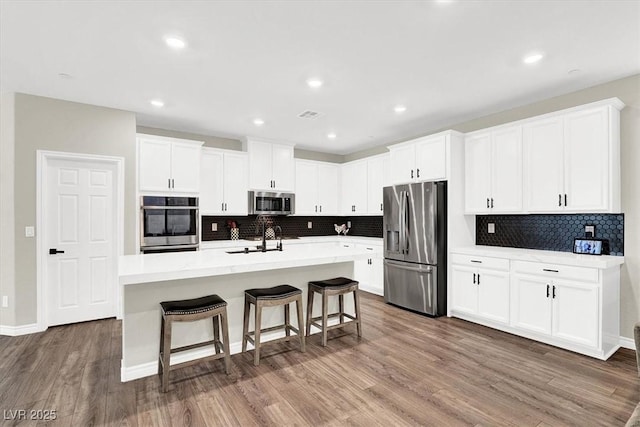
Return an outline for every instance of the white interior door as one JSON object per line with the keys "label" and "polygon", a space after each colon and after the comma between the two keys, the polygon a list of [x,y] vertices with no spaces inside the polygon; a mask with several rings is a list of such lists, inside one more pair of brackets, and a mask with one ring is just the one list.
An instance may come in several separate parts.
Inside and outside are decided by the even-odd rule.
{"label": "white interior door", "polygon": [[42,223],[45,227],[44,245],[46,269],[44,280],[47,310],[46,324],[50,326],[84,321],[115,316],[115,294],[117,287],[116,267],[117,263],[117,212],[116,193],[117,171],[115,164],[93,161],[52,159],[47,162],[46,173],[47,180],[43,195]]}

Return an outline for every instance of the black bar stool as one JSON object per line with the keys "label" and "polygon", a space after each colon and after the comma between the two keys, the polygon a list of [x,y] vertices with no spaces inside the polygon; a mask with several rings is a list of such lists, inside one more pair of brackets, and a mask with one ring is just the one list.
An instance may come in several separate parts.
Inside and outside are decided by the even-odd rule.
{"label": "black bar stool", "polygon": [[[161,323],[160,348],[158,367],[158,372],[162,379],[162,391],[166,392],[168,388],[169,372],[173,369],[186,366],[206,360],[224,358],[226,375],[230,373],[230,361],[227,314],[227,302],[217,295],[212,295],[193,299],[160,302],[162,316]],[[213,340],[172,349],[171,344],[172,323],[177,321],[182,322],[191,322],[211,317],[213,321]],[[215,354],[207,357],[170,366],[170,356],[175,353],[214,344]],[[220,339],[220,327],[222,328],[223,343]]]}
{"label": "black bar stool", "polygon": [[[357,329],[357,336],[361,338],[361,327],[359,297],[359,282],[348,278],[339,277],[325,280],[315,281],[309,282],[308,287],[307,317],[306,328],[306,335],[310,336],[310,330],[312,325],[320,329],[322,333],[322,346],[327,346],[327,331],[332,329],[344,327],[354,322]],[[344,312],[344,295],[353,292],[354,299],[355,317]],[[322,297],[322,315],[317,317],[312,316],[314,296],[315,293],[319,293]],[[339,312],[330,314],[328,312],[328,297],[336,295],[339,297]],[[328,318],[339,317],[341,321],[337,324],[328,326]],[[352,322],[344,322],[345,317],[354,321]],[[323,322],[320,324],[316,323],[319,319]]]}
{"label": "black bar stool", "polygon": [[[286,336],[269,342],[273,343],[285,340],[287,341],[291,339],[290,331],[296,332],[299,339],[301,351],[305,353],[305,338],[303,332],[304,327],[302,309],[302,291],[295,287],[286,284],[268,288],[249,289],[245,291],[245,299],[243,329],[242,352],[246,352],[247,346],[247,342],[251,342],[255,346],[254,355],[254,365],[258,367],[260,358],[261,333],[284,329]],[[284,324],[263,329],[261,327],[262,307],[277,306],[284,304]],[[296,307],[298,322],[298,328],[293,327],[290,322],[290,308],[289,303],[296,302]],[[249,320],[251,304],[255,304],[255,322],[254,331],[249,332]],[[254,338],[250,337],[254,334]]]}

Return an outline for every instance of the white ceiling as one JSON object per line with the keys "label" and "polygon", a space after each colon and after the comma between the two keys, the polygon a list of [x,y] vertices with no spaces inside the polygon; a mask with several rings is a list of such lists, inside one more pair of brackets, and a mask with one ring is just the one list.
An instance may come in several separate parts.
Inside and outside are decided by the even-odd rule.
{"label": "white ceiling", "polygon": [[[235,138],[248,135],[297,143],[300,148],[343,154],[417,136],[445,126],[630,75],[640,72],[640,1],[300,1],[180,1],[1,1],[0,6],[0,91],[20,92],[134,111],[141,125]],[[162,38],[170,33],[183,37],[189,45],[182,51],[169,50]],[[524,65],[521,57],[532,51],[544,51],[545,59],[534,65]],[[318,76],[326,83],[318,91],[307,88],[306,79]],[[296,115],[307,109],[323,113],[316,120],[300,119]],[[153,97],[165,100],[165,107],[159,110],[148,103]],[[406,104],[406,113],[394,114],[395,104]],[[251,122],[258,116],[266,122],[259,128]],[[325,136],[331,131],[338,135],[332,142]],[[70,74],[72,78],[60,78],[59,73]]]}

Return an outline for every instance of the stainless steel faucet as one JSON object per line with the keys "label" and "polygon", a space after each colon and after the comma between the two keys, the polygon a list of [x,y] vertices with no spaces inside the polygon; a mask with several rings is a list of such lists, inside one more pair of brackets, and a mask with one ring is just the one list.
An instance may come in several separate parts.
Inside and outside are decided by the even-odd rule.
{"label": "stainless steel faucet", "polygon": [[278,251],[282,251],[283,250],[282,243],[282,228],[278,225],[276,225],[275,228],[276,231],[280,230],[279,231],[279,236],[280,234],[279,242],[276,246],[276,247]]}

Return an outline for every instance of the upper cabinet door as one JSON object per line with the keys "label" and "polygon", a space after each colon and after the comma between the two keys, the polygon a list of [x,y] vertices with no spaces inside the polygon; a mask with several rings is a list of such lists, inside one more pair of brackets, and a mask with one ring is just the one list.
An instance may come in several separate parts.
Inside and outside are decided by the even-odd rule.
{"label": "upper cabinet door", "polygon": [[251,189],[273,191],[272,176],[272,155],[271,144],[260,142],[252,141],[248,147],[250,172],[250,179],[249,184]]}
{"label": "upper cabinet door", "polygon": [[272,144],[272,178],[274,182],[274,186],[273,188],[279,191],[294,191],[295,185],[295,170],[294,151],[293,146],[277,144]]}
{"label": "upper cabinet door", "polygon": [[[340,191],[339,180],[339,166],[332,164],[322,163],[317,165],[317,190],[318,214],[325,215],[339,215],[339,195]],[[298,197],[296,192],[296,198]]]}
{"label": "upper cabinet door", "polygon": [[248,215],[248,179],[249,175],[248,164],[248,158],[246,153],[224,153],[224,192],[225,214],[244,215]]}
{"label": "upper cabinet door", "polygon": [[363,214],[367,212],[367,164],[366,160],[342,164],[342,179],[341,183],[342,195],[342,202],[341,210],[344,215]]}
{"label": "upper cabinet door", "polygon": [[415,180],[415,145],[406,145],[401,147],[395,147],[390,149],[391,183],[392,185],[412,182]]}
{"label": "upper cabinet door", "polygon": [[571,113],[565,116],[564,127],[564,171],[565,193],[567,198],[566,205],[567,210],[582,212],[604,211],[609,208],[609,172],[610,166],[609,119],[608,107]]}
{"label": "upper cabinet door", "polygon": [[201,154],[200,187],[200,195],[199,206],[201,215],[221,214],[224,209],[223,202],[224,204],[224,175],[223,156],[222,152],[203,150]]}
{"label": "upper cabinet door", "polygon": [[369,214],[382,215],[383,213],[383,203],[384,165],[384,157],[376,157],[372,159],[368,159],[367,171],[368,179],[368,197],[367,203],[368,207],[367,210]]}
{"label": "upper cabinet door", "polygon": [[446,179],[446,135],[441,135],[436,137],[423,140],[415,144],[415,172],[414,174],[416,181],[429,181],[442,180]]}
{"label": "upper cabinet door", "polygon": [[523,208],[522,202],[523,182],[522,157],[522,130],[521,125],[492,132],[492,152],[491,175],[491,203],[491,213],[520,212]]}
{"label": "upper cabinet door", "polygon": [[490,211],[491,187],[492,148],[491,143],[491,135],[489,132],[471,136],[465,139],[465,209],[466,213],[486,213]]}
{"label": "upper cabinet door", "polygon": [[318,213],[318,167],[316,163],[299,160],[296,163],[296,181],[295,192],[296,196],[295,203],[295,213],[302,215],[313,215]]}
{"label": "upper cabinet door", "polygon": [[201,147],[188,144],[172,143],[172,161],[171,165],[172,177],[172,190],[180,192],[199,192],[200,179],[199,175],[200,171],[200,157]]}
{"label": "upper cabinet door", "polygon": [[563,116],[559,116],[529,123],[523,126],[525,156],[526,196],[526,209],[531,212],[555,212],[564,210],[564,201],[563,176],[564,172],[563,139]]}
{"label": "upper cabinet door", "polygon": [[138,144],[138,161],[139,187],[140,191],[157,191],[166,192],[171,190],[171,143],[164,141],[140,138]]}

